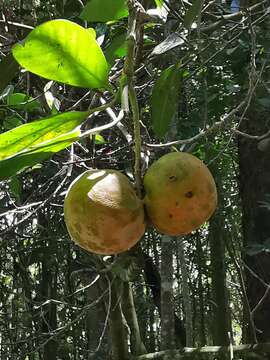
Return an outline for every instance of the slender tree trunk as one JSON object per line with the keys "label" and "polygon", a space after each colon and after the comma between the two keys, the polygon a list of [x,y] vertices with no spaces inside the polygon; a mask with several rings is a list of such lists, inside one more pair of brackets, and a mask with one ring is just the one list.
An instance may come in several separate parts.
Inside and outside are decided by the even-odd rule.
{"label": "slender tree trunk", "polygon": [[213,337],[214,345],[229,345],[229,340],[228,336],[229,328],[228,304],[227,297],[225,267],[224,261],[225,259],[225,254],[224,235],[222,229],[224,229],[224,223],[221,214],[217,213],[211,222],[210,231],[211,260],[212,283],[213,309]]}
{"label": "slender tree trunk", "polygon": [[219,170],[217,165],[212,167],[212,171],[215,176],[216,183],[218,190],[218,207],[215,214],[210,220],[209,233],[210,247],[211,269],[212,286],[213,308],[213,339],[214,345],[229,345],[229,337],[230,327],[227,286],[226,285],[225,251],[226,232],[223,212],[222,212],[224,204],[222,187],[219,181]]}
{"label": "slender tree trunk", "polygon": [[130,341],[131,353],[134,355],[140,355],[146,353],[146,349],[144,344],[141,338],[140,330],[137,317],[132,290],[130,283],[124,281],[123,286],[123,307],[122,305],[124,315],[130,330]]}
{"label": "slender tree trunk", "polygon": [[[175,333],[174,312],[173,289],[173,238],[169,236],[163,235],[161,242],[161,349],[173,349],[175,346]],[[168,359],[173,359],[173,357],[168,357]]]}
{"label": "slender tree trunk", "polygon": [[[86,322],[87,335],[88,345],[88,349],[89,353],[88,360],[100,357],[105,357],[108,353],[108,332],[106,320],[107,315],[105,306],[101,300],[96,306],[89,308],[87,313]],[[103,278],[99,278],[94,284],[87,289],[87,294],[88,304],[90,304],[100,297],[105,289],[105,286],[108,286],[107,282],[103,282]],[[92,274],[87,273],[81,277],[85,287],[95,280],[97,275],[95,272]]]}
{"label": "slender tree trunk", "polygon": [[[205,261],[204,253],[202,247],[201,239],[199,235],[198,235],[196,239],[196,246],[198,270],[198,292],[199,304],[199,308],[197,311],[199,319],[198,325],[199,329],[198,339],[199,343],[200,346],[204,346],[207,345],[207,339],[206,332],[207,334],[205,315],[205,308],[206,310],[205,303],[204,291],[203,280],[203,273]],[[196,306],[194,306],[195,312],[196,310]]]}
{"label": "slender tree trunk", "polygon": [[[42,264],[42,274],[41,289],[44,301],[50,300],[56,298],[56,274],[53,274],[52,270],[45,259]],[[56,329],[57,325],[56,308],[56,303],[51,302],[44,306],[43,307],[44,315],[42,323],[42,332],[50,335],[47,336],[51,336],[52,332]],[[44,345],[43,354],[43,360],[57,360],[57,340],[52,338]]]}
{"label": "slender tree trunk", "polygon": [[[150,289],[152,293],[153,301],[160,315],[161,315],[161,278],[157,266],[153,262],[152,258],[145,253],[142,253],[144,261],[144,271],[145,281],[147,285]],[[179,347],[185,346],[186,342],[186,337],[184,325],[181,319],[174,313],[175,332],[176,338],[178,348]]]}
{"label": "slender tree trunk", "polygon": [[193,317],[192,304],[192,300],[190,292],[189,283],[188,271],[186,262],[185,253],[185,245],[182,238],[180,237],[176,239],[178,248],[178,254],[181,271],[182,287],[183,297],[184,309],[186,329],[186,346],[189,347],[193,347]]}

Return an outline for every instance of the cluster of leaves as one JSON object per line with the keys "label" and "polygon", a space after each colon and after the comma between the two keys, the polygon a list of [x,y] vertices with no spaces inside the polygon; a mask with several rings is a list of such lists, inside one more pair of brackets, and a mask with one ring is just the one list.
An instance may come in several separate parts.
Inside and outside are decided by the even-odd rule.
{"label": "cluster of leaves", "polygon": [[[126,35],[121,27],[116,32],[106,49],[104,54],[96,38],[96,31],[92,28],[86,29],[75,23],[67,20],[51,20],[40,25],[30,32],[27,37],[13,47],[12,54],[3,59],[0,64],[1,71],[7,75],[1,80],[2,95],[1,99],[4,103],[4,127],[7,131],[15,126],[20,125],[18,129],[12,129],[0,137],[0,146],[5,149],[1,156],[1,178],[3,179],[13,175],[25,168],[36,164],[68,146],[81,137],[79,126],[92,112],[68,112],[58,115],[55,107],[50,104],[52,115],[34,122],[30,126],[21,124],[25,121],[16,114],[16,110],[30,112],[39,109],[39,101],[26,94],[13,92],[13,88],[9,86],[5,88],[18,69],[18,64],[27,70],[44,78],[73,86],[101,91],[109,91],[112,95],[114,92],[109,82],[109,70],[116,58],[124,57],[126,53],[125,41]],[[182,74],[179,62],[162,71],[153,89],[150,105],[153,130],[157,137],[162,138],[168,132],[171,121],[177,109],[180,81]],[[106,1],[105,10],[99,1],[92,0],[84,8],[80,15],[81,19],[90,22],[114,22],[129,16],[126,1]],[[188,30],[199,12],[202,5],[202,1],[195,1],[185,16],[184,23]],[[6,116],[5,107],[11,109],[12,115]],[[174,47],[166,40],[167,51]],[[162,1],[155,2],[158,7],[162,6]],[[48,83],[44,90],[46,95],[49,88]],[[61,126],[62,122],[67,122],[66,126]],[[30,139],[25,141],[26,136]],[[20,146],[15,145],[20,142]]]}

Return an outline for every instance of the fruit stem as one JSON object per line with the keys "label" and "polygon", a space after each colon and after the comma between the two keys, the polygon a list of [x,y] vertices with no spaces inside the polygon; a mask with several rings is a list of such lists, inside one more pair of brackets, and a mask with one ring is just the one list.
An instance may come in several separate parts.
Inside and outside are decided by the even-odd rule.
{"label": "fruit stem", "polygon": [[137,194],[140,198],[141,196],[141,138],[140,127],[139,112],[139,108],[138,104],[134,87],[130,87],[129,92],[130,101],[133,114],[134,136],[134,144],[135,142],[134,148],[135,158],[134,171],[135,183]]}
{"label": "fruit stem", "polygon": [[138,3],[133,0],[128,0],[129,14],[128,26],[127,35],[127,52],[124,65],[123,72],[123,78],[125,78],[128,88],[129,102],[131,107],[132,113],[133,124],[134,132],[134,152],[135,156],[134,171],[135,185],[138,197],[141,197],[141,137],[140,128],[139,107],[133,80],[134,75],[135,57],[135,51],[138,31],[141,25],[139,18],[140,11],[143,9],[138,8]]}

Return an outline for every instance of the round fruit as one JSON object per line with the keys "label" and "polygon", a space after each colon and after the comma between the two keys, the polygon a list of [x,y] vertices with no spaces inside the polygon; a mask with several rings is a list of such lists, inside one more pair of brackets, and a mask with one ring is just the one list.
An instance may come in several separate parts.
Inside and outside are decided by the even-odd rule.
{"label": "round fruit", "polygon": [[164,234],[173,235],[182,235],[187,234],[201,226],[213,213],[217,204],[217,193],[214,180],[209,170],[203,162],[191,154],[180,152],[174,152],[165,155],[151,165],[147,171],[144,178],[144,186],[146,194],[144,200],[148,216],[157,230]]}
{"label": "round fruit", "polygon": [[144,211],[142,201],[137,197],[134,189],[126,176],[117,171],[111,170],[89,170],[80,175],[70,186],[67,193],[64,204],[64,216],[68,231],[72,239],[81,247],[93,253],[110,255],[119,253],[127,250],[137,243],[145,232]]}

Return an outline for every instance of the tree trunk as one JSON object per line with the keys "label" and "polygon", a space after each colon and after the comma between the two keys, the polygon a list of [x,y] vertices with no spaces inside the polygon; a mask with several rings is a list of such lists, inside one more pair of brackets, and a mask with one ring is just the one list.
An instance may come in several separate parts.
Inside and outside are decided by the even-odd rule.
{"label": "tree trunk", "polygon": [[110,310],[109,327],[110,336],[112,347],[111,345],[112,351],[112,360],[129,360],[128,345],[128,337],[126,324],[124,323],[124,319],[122,311],[121,301],[122,297],[122,291],[119,291],[119,286],[120,280],[114,279],[111,284],[111,302],[109,312]]}
{"label": "tree trunk", "polygon": [[[240,191],[243,210],[243,219],[242,217],[244,245],[253,251],[244,253],[244,261],[246,265],[246,276],[247,294],[255,327],[247,319],[246,326],[246,340],[253,342],[257,340],[260,342],[266,342],[270,340],[270,329],[269,325],[270,313],[270,294],[266,292],[266,287],[263,283],[270,283],[270,253],[263,250],[266,241],[269,241],[270,235],[270,215],[269,206],[263,206],[262,202],[266,201],[270,190],[270,153],[269,148],[259,150],[257,141],[252,140],[245,137],[239,137]],[[247,133],[255,135],[259,135],[263,134],[269,130],[269,114],[263,114],[255,111],[254,106],[251,105],[245,119],[242,120],[240,130]]]}
{"label": "tree trunk", "polygon": [[[153,301],[158,311],[161,315],[161,278],[157,267],[154,263],[151,257],[145,253],[141,253],[144,261],[144,273],[146,285],[149,287],[152,293]],[[179,347],[185,346],[186,342],[186,337],[185,328],[183,323],[181,319],[174,313],[175,333],[178,348]]]}
{"label": "tree trunk", "polygon": [[210,222],[209,234],[210,246],[212,288],[213,309],[213,339],[214,345],[229,345],[229,339],[228,334],[230,330],[229,322],[228,297],[226,283],[225,256],[225,230],[224,216],[222,213],[222,201],[221,199],[220,207]]}
{"label": "tree trunk", "polygon": [[185,318],[186,336],[186,347],[193,347],[193,318],[192,299],[189,286],[189,281],[188,270],[186,262],[185,251],[185,243],[183,242],[183,238],[179,237],[176,239],[178,248],[178,254],[181,271],[182,287],[183,291],[183,301]]}
{"label": "tree trunk", "polygon": [[[175,337],[174,314],[173,287],[173,238],[169,236],[163,235],[161,242],[161,345],[162,349],[173,349],[175,346]],[[169,358],[172,359],[172,357]]]}
{"label": "tree trunk", "polygon": [[129,282],[123,282],[123,312],[126,320],[129,327],[130,333],[130,346],[132,355],[140,355],[146,353],[146,349],[142,340],[136,312],[133,296],[132,288]]}
{"label": "tree trunk", "polygon": [[[55,339],[50,335],[57,327],[57,310],[55,302],[51,302],[43,307],[44,314],[42,324],[42,332],[48,334],[49,337],[52,337],[44,346],[43,351],[43,356],[44,360],[57,360],[57,350],[58,344],[57,339]],[[56,280],[57,276],[52,271],[52,270],[45,259],[42,264],[42,271],[41,290],[43,297],[44,301],[54,299],[56,299]]]}

